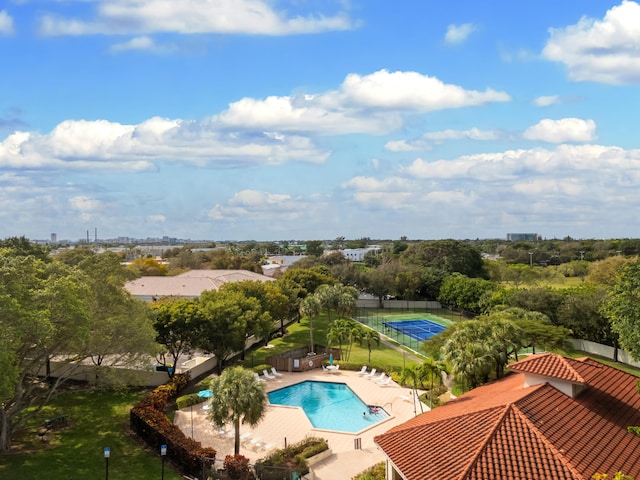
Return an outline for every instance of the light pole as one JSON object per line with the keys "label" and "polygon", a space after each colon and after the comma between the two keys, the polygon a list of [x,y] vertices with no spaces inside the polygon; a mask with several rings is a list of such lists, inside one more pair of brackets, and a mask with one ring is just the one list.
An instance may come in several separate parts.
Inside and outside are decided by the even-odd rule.
{"label": "light pole", "polygon": [[584,255],[585,251],[580,251],[579,254],[580,252],[581,261],[585,260],[584,259]]}
{"label": "light pole", "polygon": [[529,253],[530,261],[530,267],[534,266],[532,264],[533,252],[529,252],[528,255]]}
{"label": "light pole", "polygon": [[161,445],[161,451],[162,467],[161,476],[162,480],[164,480],[164,469],[165,459],[167,451],[167,445],[165,444],[163,445]]}
{"label": "light pole", "polygon": [[194,436],[193,417],[193,405],[190,406],[191,422],[191,437],[193,440]]}
{"label": "light pole", "polygon": [[104,450],[105,466],[105,480],[108,480],[109,476],[109,464],[110,452],[110,448],[105,446]]}

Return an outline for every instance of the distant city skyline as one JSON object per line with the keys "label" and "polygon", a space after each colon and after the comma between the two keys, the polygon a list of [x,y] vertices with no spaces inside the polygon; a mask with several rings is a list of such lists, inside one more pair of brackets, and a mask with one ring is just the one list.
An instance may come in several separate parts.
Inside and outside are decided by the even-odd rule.
{"label": "distant city skyline", "polygon": [[102,238],[167,236],[218,241],[355,238],[422,239],[504,238],[507,232],[537,232],[544,238],[640,238],[640,119],[640,0],[577,0],[524,2],[332,0],[179,0],[7,1],[0,6],[0,55],[3,59],[0,94],[0,237],[21,236],[46,241],[54,231],[59,239],[78,240],[97,227]]}

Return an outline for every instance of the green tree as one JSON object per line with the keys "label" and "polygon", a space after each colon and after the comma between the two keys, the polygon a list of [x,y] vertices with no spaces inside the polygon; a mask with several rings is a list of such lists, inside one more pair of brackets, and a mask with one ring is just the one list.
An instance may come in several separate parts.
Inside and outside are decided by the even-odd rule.
{"label": "green tree", "polygon": [[611,292],[610,298],[603,304],[602,313],[611,320],[612,329],[618,336],[621,347],[629,353],[636,360],[640,360],[640,259],[624,266]]}
{"label": "green tree", "polygon": [[[199,301],[195,299],[190,299],[166,297],[150,305],[155,316],[153,325],[156,332],[156,341],[165,348],[171,361],[167,362],[163,352],[159,361],[165,366],[169,363],[174,367],[178,365],[179,357],[193,350],[197,344],[198,335],[203,323],[203,318]],[[168,371],[171,377],[175,372],[175,368]]]}
{"label": "green tree", "polygon": [[371,356],[372,348],[374,344],[378,346],[380,345],[380,336],[379,332],[368,327],[364,327],[361,337],[360,341],[366,343],[368,351],[368,363],[371,363]]}
{"label": "green tree", "polygon": [[202,328],[198,333],[197,346],[206,351],[214,353],[218,361],[217,368],[220,374],[225,362],[233,353],[244,351],[247,337],[251,330],[253,324],[261,324],[264,318],[259,302],[254,298],[247,298],[238,291],[222,290],[218,291],[205,291],[200,298],[203,319]]}
{"label": "green tree", "polygon": [[149,257],[144,258],[138,258],[132,261],[128,268],[140,276],[165,276],[168,272],[168,268],[156,259]]}
{"label": "green tree", "polygon": [[470,278],[460,274],[454,273],[447,277],[442,284],[438,298],[438,301],[442,304],[458,308],[477,313],[483,313],[484,307],[487,303],[484,299],[490,298],[493,292],[498,288],[497,285],[490,281],[478,278]]}
{"label": "green tree", "polygon": [[[70,360],[85,359],[89,353],[87,347],[92,326],[89,310],[90,295],[82,272],[57,262],[46,262],[32,255],[22,256],[18,252],[5,248],[0,248],[0,309],[2,313],[0,335],[0,394],[0,452],[7,452],[12,447],[12,435],[31,418],[38,413],[56,391],[79,367],[80,363],[69,363]],[[38,371],[47,376],[50,381],[43,381],[38,375]]]}
{"label": "green tree", "polygon": [[248,424],[253,427],[258,424],[265,414],[267,401],[267,396],[264,389],[264,385],[257,379],[252,371],[239,367],[232,367],[224,370],[221,375],[212,379],[210,387],[214,394],[211,400],[211,407],[209,411],[209,418],[216,426],[221,427],[227,423],[232,423],[235,433],[234,452],[237,456],[240,451],[240,424]]}
{"label": "green tree", "polygon": [[319,257],[324,253],[324,245],[322,241],[318,240],[310,240],[306,242],[306,253],[309,255]]}
{"label": "green tree", "polygon": [[611,287],[615,285],[617,276],[624,266],[637,259],[629,259],[619,255],[613,256],[600,261],[594,262],[590,265],[586,279],[587,283],[607,286]]}
{"label": "green tree", "polygon": [[461,323],[445,343],[443,347],[443,358],[451,367],[457,378],[462,378],[468,388],[475,388],[486,381],[493,363],[490,339],[490,327],[484,322],[472,320]]}
{"label": "green tree", "polygon": [[310,351],[315,351],[315,347],[313,333],[313,320],[320,312],[322,307],[320,303],[316,297],[312,295],[304,298],[300,304],[300,316],[308,318],[309,322],[310,347]]}
{"label": "green tree", "polygon": [[485,277],[486,273],[484,269],[484,264],[480,250],[469,243],[455,240],[439,240],[435,241],[428,241],[411,244],[407,249],[400,254],[400,258],[403,263],[428,267],[435,267],[441,269],[450,274],[456,272],[471,277]]}

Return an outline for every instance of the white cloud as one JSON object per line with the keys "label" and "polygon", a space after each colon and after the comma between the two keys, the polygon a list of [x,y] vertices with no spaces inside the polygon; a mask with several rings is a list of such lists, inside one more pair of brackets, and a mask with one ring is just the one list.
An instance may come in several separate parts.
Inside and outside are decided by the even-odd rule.
{"label": "white cloud", "polygon": [[344,11],[333,15],[316,14],[305,16],[289,16],[283,11],[275,11],[266,0],[131,0],[97,0],[96,18],[87,21],[75,18],[65,18],[49,14],[41,17],[39,29],[42,35],[150,34],[159,33],[200,34],[206,33],[239,34],[281,35],[303,34],[352,29],[355,25]]}
{"label": "white cloud", "polygon": [[469,36],[472,33],[477,29],[473,24],[469,23],[464,23],[466,24],[456,25],[452,24],[448,26],[447,31],[445,35],[445,43],[452,45],[455,44],[459,44],[465,41]]}
{"label": "white cloud", "polygon": [[537,140],[552,143],[558,143],[571,142],[575,143],[592,142],[597,138],[596,133],[596,124],[592,119],[586,120],[575,118],[564,118],[559,120],[543,119],[538,123],[526,129],[523,133],[523,137],[530,140]]}
{"label": "white cloud", "polygon": [[109,50],[112,53],[118,53],[126,51],[143,51],[160,54],[168,54],[176,52],[177,50],[175,46],[170,44],[162,45],[157,44],[153,39],[147,36],[141,36],[130,39],[129,41],[112,45]]}
{"label": "white cloud", "polygon": [[533,105],[541,107],[545,107],[561,103],[561,99],[559,95],[553,95],[549,96],[541,96],[536,98],[532,101]]}
{"label": "white cloud", "polygon": [[400,140],[388,141],[384,146],[385,149],[389,151],[396,152],[421,151],[431,150],[431,146],[427,143],[419,139],[417,140]]}
{"label": "white cloud", "polygon": [[441,131],[432,132],[428,132],[423,135],[423,138],[435,141],[441,141],[463,139],[477,140],[481,141],[494,140],[500,138],[500,133],[496,131],[481,130],[475,127],[467,130],[459,130],[449,129]]}
{"label": "white cloud", "polygon": [[151,215],[148,215],[146,218],[147,222],[154,224],[161,224],[165,223],[167,219],[165,215],[161,214],[155,214]]}
{"label": "white cloud", "polygon": [[0,35],[14,35],[15,31],[13,19],[6,10],[0,10]]}
{"label": "white cloud", "polygon": [[90,121],[65,121],[56,126],[50,133],[44,135],[30,132],[16,132],[0,143],[0,167],[21,168],[136,171],[155,169],[155,163],[162,161],[182,162],[200,165],[276,165],[294,161],[299,162],[323,163],[330,153],[320,151],[309,138],[296,135],[275,135],[270,132],[228,132],[209,119],[201,122],[166,119],[155,117],[136,125],[125,125],[104,120]]}
{"label": "white cloud", "polygon": [[263,100],[244,98],[229,105],[216,119],[226,126],[237,128],[254,128],[309,132],[327,135],[358,133],[382,134],[390,132],[402,126],[402,114],[427,112],[445,109],[484,105],[488,103],[510,101],[509,94],[488,89],[483,92],[465,89],[456,85],[446,84],[436,78],[414,72],[381,70],[365,76],[350,74],[346,77],[339,90],[318,94],[302,94],[294,96],[268,97]]}
{"label": "white cloud", "polygon": [[506,93],[487,88],[484,92],[473,90],[466,90],[458,85],[446,84],[437,78],[411,71],[400,71],[390,72],[383,69],[368,75],[349,74],[342,85],[341,91],[345,98],[345,102],[362,107],[382,109],[402,110],[420,112],[427,112],[451,108],[482,105],[494,102],[507,102],[512,98]]}
{"label": "white cloud", "polygon": [[300,220],[314,214],[326,205],[326,198],[324,197],[310,195],[306,197],[260,191],[247,189],[237,192],[224,203],[216,204],[209,212],[208,217],[214,220],[235,223],[242,223],[248,219],[270,223],[278,223],[283,225],[287,222]]}
{"label": "white cloud", "polygon": [[550,37],[542,52],[547,59],[565,64],[570,78],[575,81],[590,81],[611,84],[640,84],[640,5],[633,1],[624,1],[608,10],[602,20],[583,18],[575,25],[550,30]]}

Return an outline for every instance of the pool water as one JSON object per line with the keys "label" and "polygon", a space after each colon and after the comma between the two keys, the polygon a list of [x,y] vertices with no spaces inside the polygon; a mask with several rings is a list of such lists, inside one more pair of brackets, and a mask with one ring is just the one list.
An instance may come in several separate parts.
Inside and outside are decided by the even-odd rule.
{"label": "pool water", "polygon": [[270,392],[269,397],[270,404],[301,407],[311,422],[314,428],[354,433],[367,428],[389,417],[388,413],[381,407],[369,407],[344,383],[306,381]]}

